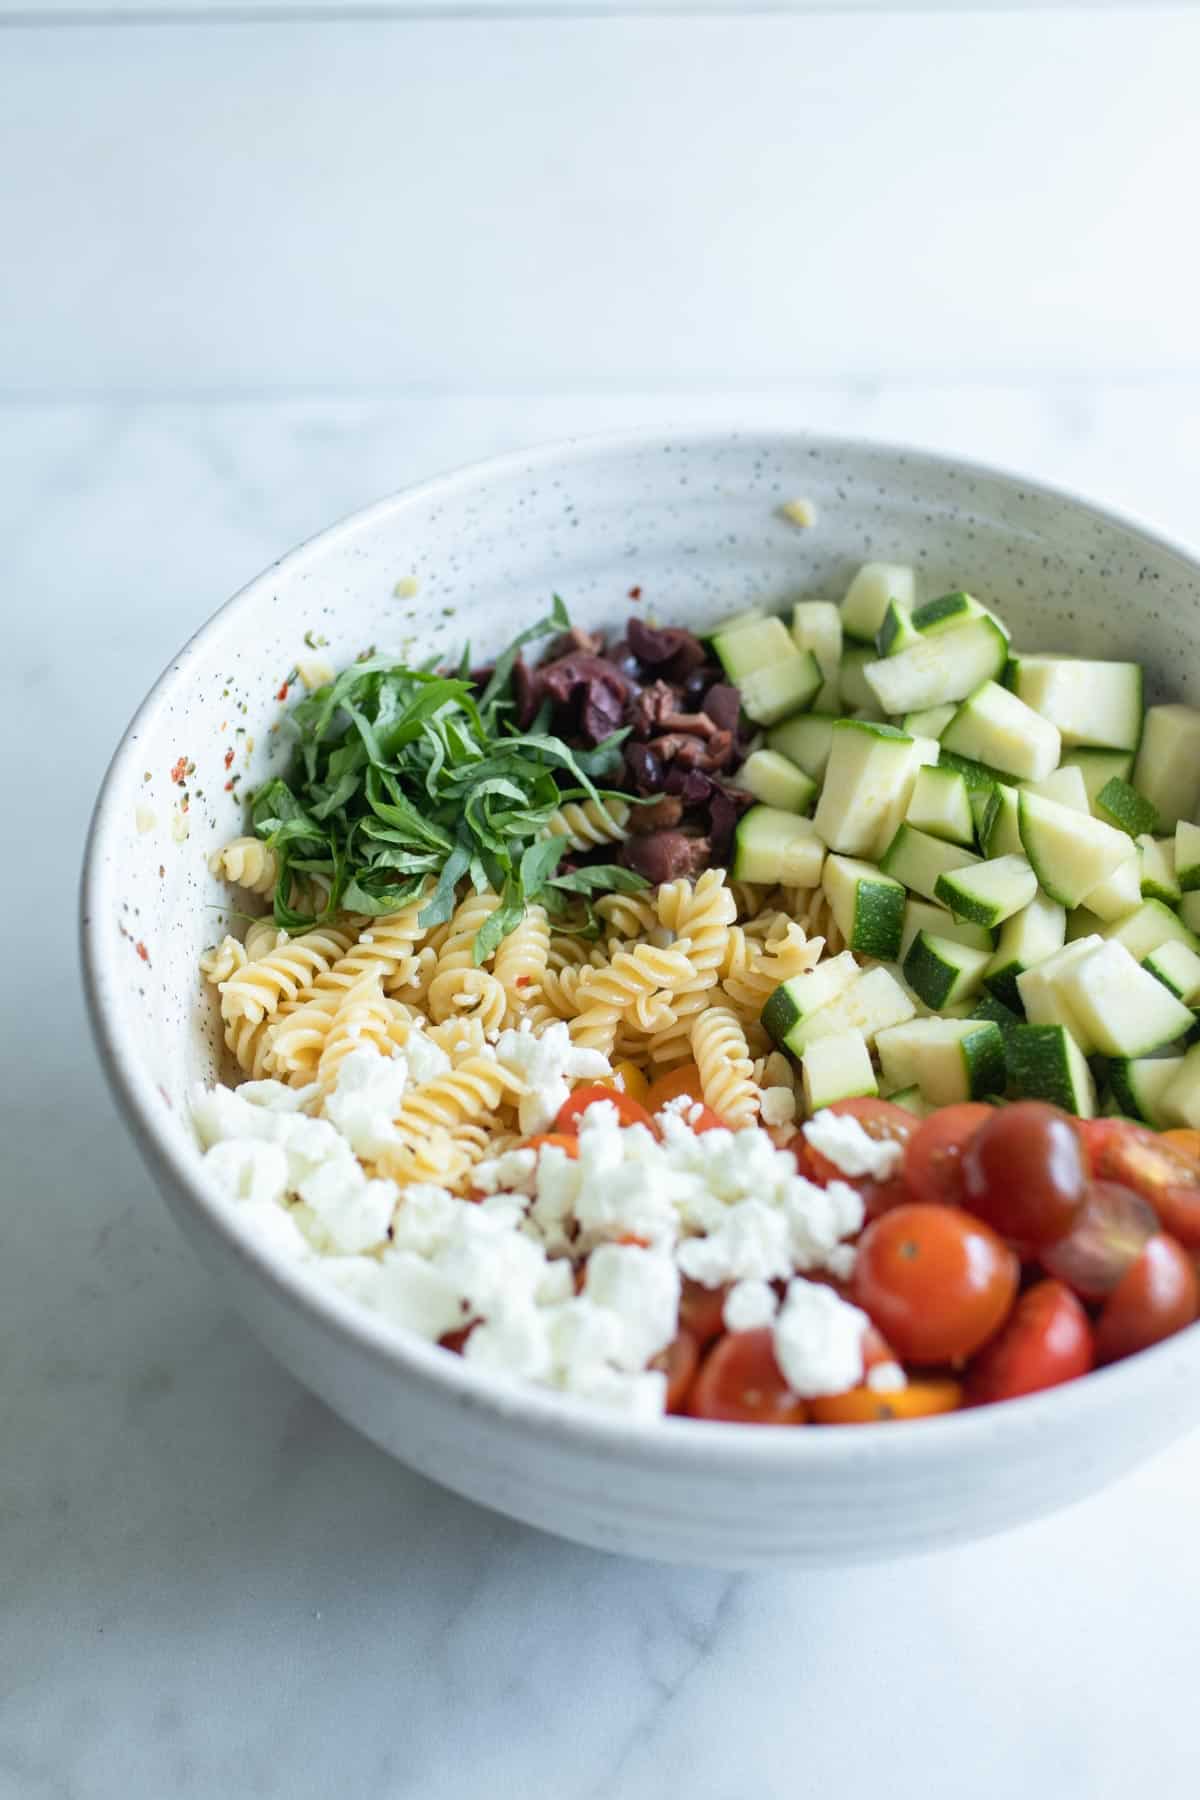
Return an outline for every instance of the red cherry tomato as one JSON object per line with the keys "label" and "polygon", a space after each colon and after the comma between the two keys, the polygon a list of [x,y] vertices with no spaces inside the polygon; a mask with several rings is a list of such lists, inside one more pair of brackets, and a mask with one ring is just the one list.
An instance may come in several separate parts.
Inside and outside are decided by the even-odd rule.
{"label": "red cherry tomato", "polygon": [[849,1390],[845,1394],[817,1399],[810,1402],[812,1423],[822,1425],[846,1425],[875,1423],[932,1416],[955,1410],[962,1404],[962,1386],[958,1381],[948,1378],[924,1378],[908,1382],[904,1388],[892,1391],[877,1391],[865,1385]]}
{"label": "red cherry tomato", "polygon": [[908,1203],[885,1214],[867,1227],[859,1243],[852,1282],[852,1296],[893,1345],[902,1361],[932,1365],[970,1356],[998,1330],[1010,1312],[1016,1294],[1019,1272],[1018,1260],[988,1225],[959,1210],[948,1206]]}
{"label": "red cherry tomato", "polygon": [[1190,1148],[1191,1134],[1160,1134],[1123,1120],[1093,1120],[1082,1127],[1092,1170],[1098,1178],[1117,1182],[1138,1192],[1154,1209],[1165,1231],[1189,1248],[1200,1248],[1200,1162]]}
{"label": "red cherry tomato", "polygon": [[657,1135],[653,1120],[647,1109],[629,1095],[617,1089],[590,1083],[575,1090],[561,1107],[554,1122],[554,1134],[577,1134],[579,1119],[590,1106],[602,1102],[615,1107],[621,1127],[642,1125]]}
{"label": "red cherry tomato", "polygon": [[1200,1306],[1200,1281],[1188,1253],[1173,1239],[1161,1233],[1153,1236],[1106,1300],[1096,1326],[1097,1361],[1104,1365],[1147,1348],[1195,1322]]}
{"label": "red cherry tomato", "polygon": [[908,1147],[903,1172],[910,1198],[923,1203],[954,1205],[962,1202],[962,1152],[976,1131],[994,1116],[994,1109],[981,1103],[960,1103],[940,1109],[919,1122]]}
{"label": "red cherry tomato", "polygon": [[802,1425],[808,1421],[808,1406],[791,1391],[774,1358],[772,1330],[764,1328],[729,1334],[719,1339],[704,1359],[691,1388],[687,1411],[694,1417],[751,1424]]}
{"label": "red cherry tomato", "polygon": [[536,1134],[525,1140],[523,1148],[539,1151],[548,1147],[558,1147],[570,1158],[577,1159],[579,1152],[578,1137],[572,1132],[557,1131],[553,1132]]}
{"label": "red cherry tomato", "polygon": [[681,1329],[669,1345],[651,1361],[650,1368],[666,1372],[667,1378],[666,1409],[668,1413],[677,1414],[682,1413],[699,1363],[699,1347],[696,1339],[687,1329]]}
{"label": "red cherry tomato", "polygon": [[703,1346],[724,1332],[723,1309],[728,1289],[725,1285],[711,1289],[685,1277],[682,1284],[679,1312],[680,1324]]}
{"label": "red cherry tomato", "polygon": [[1037,1101],[1022,1101],[992,1112],[967,1141],[961,1155],[962,1205],[1008,1239],[1024,1255],[1069,1233],[1083,1206],[1089,1176],[1075,1119],[1056,1107]]}
{"label": "red cherry tomato", "polygon": [[1062,1282],[1085,1301],[1102,1301],[1117,1285],[1159,1227],[1153,1210],[1137,1192],[1110,1181],[1093,1180],[1089,1185],[1082,1210],[1070,1234],[1042,1250],[1038,1260],[1045,1271]]}
{"label": "red cherry tomato", "polygon": [[[877,1141],[894,1142],[906,1149],[918,1125],[917,1119],[903,1108],[887,1101],[868,1097],[859,1097],[836,1102],[827,1109],[836,1115],[855,1117],[869,1137]],[[894,1177],[885,1182],[864,1178],[847,1177],[836,1164],[824,1156],[812,1144],[806,1144],[803,1172],[822,1185],[832,1181],[847,1181],[863,1195],[868,1219],[909,1198],[901,1167]]]}
{"label": "red cherry tomato", "polygon": [[1021,1295],[1005,1328],[974,1358],[966,1383],[967,1397],[974,1404],[993,1403],[1040,1391],[1088,1373],[1095,1363],[1091,1323],[1082,1305],[1065,1285],[1055,1280],[1041,1280]]}

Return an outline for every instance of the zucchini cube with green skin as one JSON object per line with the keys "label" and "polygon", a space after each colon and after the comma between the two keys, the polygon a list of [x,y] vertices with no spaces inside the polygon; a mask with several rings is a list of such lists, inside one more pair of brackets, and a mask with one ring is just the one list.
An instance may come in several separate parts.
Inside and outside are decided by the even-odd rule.
{"label": "zucchini cube with green skin", "polygon": [[1094,808],[1095,816],[1123,831],[1132,838],[1153,834],[1159,825],[1157,808],[1128,783],[1113,776],[1097,794]]}
{"label": "zucchini cube with green skin", "polygon": [[876,657],[874,644],[866,645],[845,641],[839,675],[839,683],[842,706],[847,714],[869,707],[879,710],[875,692],[866,679],[864,670]]}
{"label": "zucchini cube with green skin", "polygon": [[982,860],[961,846],[949,844],[904,824],[899,829],[880,861],[880,868],[912,891],[931,901],[935,899],[937,882],[945,874],[977,864]]}
{"label": "zucchini cube with green skin", "polygon": [[943,749],[988,765],[1016,780],[1043,781],[1058,765],[1062,746],[1058,728],[1030,708],[1012,692],[989,679],[967,697],[940,739]]}
{"label": "zucchini cube with green skin", "polygon": [[887,658],[920,642],[920,635],[913,627],[911,615],[908,608],[896,600],[890,600],[884,614],[876,638],[877,656]]}
{"label": "zucchini cube with green skin", "polygon": [[1106,939],[1124,946],[1139,963],[1168,942],[1180,942],[1193,951],[1200,951],[1200,944],[1195,935],[1174,911],[1160,900],[1150,899],[1141,902],[1134,912],[1119,920],[1104,927],[1100,935]]}
{"label": "zucchini cube with green skin", "polygon": [[830,701],[836,705],[838,676],[843,646],[842,616],[839,607],[831,602],[805,601],[794,604],[792,619],[792,639],[798,651],[811,651],[816,657],[822,673],[823,689],[830,689]]}
{"label": "zucchini cube with green skin", "polygon": [[894,600],[911,610],[915,600],[915,574],[910,566],[881,562],[871,562],[861,566],[850,583],[841,606],[842,627],[846,636],[874,644],[889,603]]}
{"label": "zucchini cube with green skin", "polygon": [[970,846],[974,844],[975,828],[966,781],[958,770],[937,766],[924,766],[918,772],[906,814],[906,821],[916,829],[950,842]]}
{"label": "zucchini cube with green skin", "polygon": [[744,712],[755,724],[770,725],[812,705],[823,685],[820,667],[812,652],[793,653],[777,662],[755,669],[738,678],[736,683]]}
{"label": "zucchini cube with green skin", "polygon": [[1006,920],[1030,905],[1038,891],[1038,880],[1024,856],[1010,855],[987,861],[943,875],[936,884],[935,898],[960,917],[990,929],[998,927]]}
{"label": "zucchini cube with green skin", "polygon": [[749,808],[737,824],[731,868],[732,878],[753,882],[811,888],[818,886],[825,855],[825,846],[812,821],[774,807],[756,805]]}
{"label": "zucchini cube with green skin", "polygon": [[1159,1103],[1162,1113],[1169,1125],[1200,1129],[1200,1046],[1195,1046],[1186,1053],[1173,1079],[1160,1096]]}
{"label": "zucchini cube with green skin", "polygon": [[1062,982],[1072,966],[1089,955],[1104,942],[1097,934],[1073,941],[1016,977],[1018,997],[1029,1024],[1065,1025],[1085,1056],[1092,1054],[1096,1047],[1082,1022],[1074,1014],[1063,992]]}
{"label": "zucchini cube with green skin", "polygon": [[1062,1024],[1027,1024],[1019,1024],[1006,1035],[1004,1045],[1009,1084],[1015,1098],[1042,1100],[1084,1118],[1093,1118],[1096,1112],[1095,1084],[1087,1060],[1070,1029]]}
{"label": "zucchini cube with green skin", "polygon": [[907,895],[903,886],[870,863],[830,853],[822,870],[822,887],[839,930],[849,950],[884,961],[892,960],[899,955]]}
{"label": "zucchini cube with green skin", "polygon": [[1194,1010],[1200,1007],[1200,954],[1179,940],[1170,940],[1149,953],[1143,960],[1143,966],[1185,1005]]}
{"label": "zucchini cube with green skin", "polygon": [[852,1030],[819,1038],[807,1046],[802,1057],[802,1088],[806,1112],[809,1116],[844,1099],[878,1095],[878,1086],[870,1055],[861,1032]]}
{"label": "zucchini cube with green skin", "polygon": [[1177,824],[1175,838],[1175,869],[1177,881],[1182,892],[1200,890],[1200,826],[1181,819]]}
{"label": "zucchini cube with green skin", "polygon": [[767,730],[765,738],[767,748],[785,756],[818,783],[824,775],[830,754],[834,726],[837,722],[836,716],[813,711],[786,720]]}
{"label": "zucchini cube with green skin", "polygon": [[1097,1051],[1108,1056],[1141,1057],[1185,1035],[1195,1023],[1191,1011],[1139,964],[1124,945],[1109,939],[1072,963],[1058,979],[1061,996]]}
{"label": "zucchini cube with green skin", "polygon": [[885,714],[895,715],[964,699],[978,687],[1002,674],[1008,654],[1007,638],[991,617],[980,616],[941,634],[923,636],[918,644],[893,656],[866,663],[863,673]]}
{"label": "zucchini cube with green skin", "polygon": [[[763,1010],[762,1020],[769,1033],[788,1050],[800,1058],[809,1044],[822,1037],[853,1031],[859,1032],[870,1046],[878,1031],[911,1018],[916,1010],[908,994],[884,967],[877,966],[859,975],[844,991],[802,1019],[795,1019],[781,1038],[777,1036],[777,1027],[783,1020],[783,1009],[772,1011],[777,995],[773,995]],[[811,978],[797,977],[793,981]]]}
{"label": "zucchini cube with green skin", "polygon": [[1181,704],[1152,706],[1146,711],[1144,731],[1132,778],[1133,785],[1158,811],[1162,830],[1173,829],[1180,819],[1194,818],[1200,808],[1200,711]]}
{"label": "zucchini cube with green skin", "polygon": [[736,784],[764,804],[788,812],[804,814],[811,808],[817,792],[817,782],[779,752],[763,749],[752,752],[737,771]]}
{"label": "zucchini cube with green skin", "polygon": [[955,704],[950,703],[905,714],[901,721],[902,729],[914,736],[924,736],[938,740],[957,710]]}
{"label": "zucchini cube with green skin", "polygon": [[1025,1021],[1020,1014],[990,992],[981,996],[972,1006],[969,1016],[974,1019],[990,1021],[998,1026],[1003,1034]]}
{"label": "zucchini cube with green skin", "polygon": [[1083,907],[1100,920],[1110,922],[1125,918],[1137,909],[1141,902],[1142,858],[1136,847],[1129,857],[1084,897]]}
{"label": "zucchini cube with green skin", "polygon": [[1002,1091],[1005,1084],[1005,1064],[1002,1034],[996,1024],[982,1019],[918,1019],[878,1034],[877,1047],[886,1080],[916,1084],[925,1100],[933,1105],[949,1105]]}
{"label": "zucchini cube with green skin", "polygon": [[735,616],[717,627],[711,640],[714,653],[731,682],[738,684],[742,678],[761,668],[770,667],[799,654],[782,619],[753,611]]}
{"label": "zucchini cube with green skin", "polygon": [[1113,1098],[1123,1115],[1140,1120],[1156,1129],[1165,1129],[1169,1123],[1162,1104],[1166,1090],[1183,1067],[1184,1057],[1115,1058],[1108,1061],[1107,1078]]}
{"label": "zucchini cube with green skin", "polygon": [[1038,892],[1026,907],[1005,921],[1001,929],[996,949],[985,970],[984,982],[990,993],[1011,1009],[1021,1008],[1022,1002],[1017,983],[1020,976],[1027,970],[1045,962],[1063,948],[1066,940],[1066,916],[1064,907]]}
{"label": "zucchini cube with green skin", "polygon": [[979,840],[989,860],[1005,855],[1023,853],[1019,824],[1019,795],[1017,789],[1006,784],[997,784],[990,797],[979,831]]}
{"label": "zucchini cube with green skin", "polygon": [[1063,765],[1039,782],[1026,784],[1026,790],[1084,813],[1089,813],[1092,809],[1087,788],[1081,771],[1078,767]]}
{"label": "zucchini cube with green skin", "polygon": [[1007,684],[1017,696],[1059,730],[1064,746],[1088,746],[1130,751],[1137,749],[1142,730],[1143,706],[1143,679],[1140,664],[1112,661],[1080,659],[1049,655],[1016,656],[1007,670]]}
{"label": "zucchini cube with green skin", "polygon": [[926,931],[978,949],[991,951],[993,947],[993,934],[985,928],[958,918],[941,906],[919,899],[909,898],[905,906],[902,932],[898,956],[902,960],[919,931]]}
{"label": "zucchini cube with green skin", "polygon": [[817,831],[832,851],[853,856],[872,855],[881,830],[898,803],[906,805],[918,772],[917,749],[914,739],[890,726],[855,720],[840,720],[833,729],[831,751],[814,820]]}
{"label": "zucchini cube with green skin", "polygon": [[1200,935],[1200,892],[1188,891],[1183,894],[1178,907],[1178,915],[1183,924],[1195,935]]}
{"label": "zucchini cube with green skin", "polygon": [[914,939],[904,959],[903,972],[908,985],[924,1004],[935,1011],[971,998],[981,988],[984,972],[990,960],[989,952],[958,943],[953,940],[922,931]]}
{"label": "zucchini cube with green skin", "polygon": [[1088,808],[1094,812],[1096,797],[1109,780],[1114,778],[1129,781],[1134,765],[1134,752],[1084,747],[1064,750],[1060,768],[1077,768],[1083,781],[1088,800]]}
{"label": "zucchini cube with green skin", "polygon": [[854,955],[847,950],[816,965],[811,971],[791,978],[780,985],[767,1000],[761,1016],[763,1026],[777,1043],[784,1044],[789,1032],[842,994],[860,977],[861,969]]}
{"label": "zucchini cube with green skin", "polygon": [[1022,847],[1044,892],[1068,908],[1083,903],[1085,896],[1129,857],[1129,841],[1125,834],[1095,818],[1023,790],[1018,798],[1018,821]]}
{"label": "zucchini cube with green skin", "polygon": [[1174,838],[1157,839],[1145,834],[1136,840],[1141,859],[1140,880],[1141,893],[1144,898],[1156,899],[1170,906],[1177,905],[1183,895],[1176,874]]}
{"label": "zucchini cube with green skin", "polygon": [[932,635],[955,628],[973,618],[984,616],[995,617],[972,596],[961,590],[948,593],[923,604],[913,612],[913,622],[916,629],[924,635]]}

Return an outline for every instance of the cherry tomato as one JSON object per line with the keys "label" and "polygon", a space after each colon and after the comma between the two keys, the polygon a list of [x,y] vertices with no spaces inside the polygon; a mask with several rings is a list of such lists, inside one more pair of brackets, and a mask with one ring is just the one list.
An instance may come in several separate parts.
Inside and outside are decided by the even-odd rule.
{"label": "cherry tomato", "polygon": [[554,1133],[577,1133],[579,1119],[590,1106],[602,1102],[611,1105],[616,1109],[621,1127],[642,1125],[657,1135],[651,1115],[638,1101],[617,1089],[590,1083],[575,1090],[561,1107],[554,1122]]}
{"label": "cherry tomato", "polygon": [[577,1159],[579,1152],[578,1138],[574,1133],[557,1131],[553,1132],[536,1134],[525,1140],[523,1148],[539,1151],[548,1147],[557,1147],[572,1159]]}
{"label": "cherry tomato", "polygon": [[1147,1348],[1195,1322],[1200,1307],[1200,1285],[1194,1265],[1184,1249],[1170,1236],[1160,1233],[1151,1238],[1105,1302],[1096,1326],[1096,1359],[1103,1365]]}
{"label": "cherry tomato", "polygon": [[1152,1208],[1133,1190],[1110,1181],[1093,1180],[1089,1185],[1081,1212],[1070,1234],[1042,1250],[1038,1260],[1045,1271],[1062,1282],[1085,1301],[1101,1301],[1115,1288],[1159,1226]]}
{"label": "cherry tomato", "polygon": [[1088,1373],[1095,1363],[1092,1328],[1084,1308],[1069,1289],[1057,1280],[1041,1280],[1021,1295],[1005,1328],[973,1361],[967,1380],[967,1396],[974,1405],[1003,1401],[1049,1388]]}
{"label": "cherry tomato", "polygon": [[1019,1275],[1018,1260],[988,1225],[953,1207],[909,1202],[885,1214],[868,1225],[860,1241],[851,1286],[853,1300],[866,1311],[906,1363],[935,1364],[970,1356],[1000,1328],[1013,1306]]}
{"label": "cherry tomato", "polygon": [[[836,1115],[855,1117],[868,1136],[877,1141],[897,1143],[906,1149],[918,1125],[917,1119],[903,1108],[887,1101],[868,1097],[859,1097],[836,1102],[827,1109]],[[847,1177],[837,1165],[809,1143],[806,1147],[807,1172],[816,1182],[847,1181],[863,1195],[868,1217],[874,1217],[909,1198],[901,1167],[894,1177],[885,1182],[864,1178]]]}
{"label": "cherry tomato", "polygon": [[1038,1101],[1021,1101],[990,1113],[966,1143],[961,1155],[962,1205],[996,1229],[1024,1254],[1066,1236],[1083,1207],[1088,1178],[1081,1141],[1073,1117],[1055,1107]]}
{"label": "cherry tomato", "polygon": [[728,1128],[723,1120],[710,1108],[702,1103],[696,1103],[683,1114],[684,1121],[694,1133],[700,1134],[713,1130],[724,1130]]}
{"label": "cherry tomato", "polygon": [[710,1288],[685,1277],[682,1284],[679,1312],[680,1324],[703,1346],[724,1332],[723,1309],[728,1290],[726,1286]]}
{"label": "cherry tomato", "polygon": [[651,1361],[650,1367],[665,1372],[667,1377],[666,1411],[678,1415],[685,1410],[685,1402],[695,1376],[699,1361],[699,1346],[695,1337],[687,1330],[681,1329],[669,1345]]}
{"label": "cherry tomato", "polygon": [[637,1064],[626,1058],[614,1063],[612,1076],[598,1081],[597,1086],[615,1086],[637,1102],[646,1105],[649,1084],[645,1075]]}
{"label": "cherry tomato", "polygon": [[962,1201],[962,1152],[976,1131],[994,1116],[994,1109],[983,1104],[967,1102],[942,1108],[919,1121],[908,1146],[903,1172],[910,1198],[924,1203],[954,1205]]}
{"label": "cherry tomato", "polygon": [[[1123,1120],[1093,1120],[1083,1128],[1087,1150],[1095,1175],[1136,1190],[1154,1209],[1165,1231],[1190,1248],[1200,1248],[1200,1163],[1190,1146],[1195,1133],[1160,1134]],[[1176,1140],[1181,1136],[1188,1140],[1182,1145]]]}
{"label": "cherry tomato", "polygon": [[956,1410],[962,1403],[963,1392],[961,1384],[951,1378],[931,1378],[908,1381],[904,1388],[891,1391],[877,1391],[865,1385],[850,1390],[842,1395],[816,1399],[809,1403],[813,1424],[834,1425],[866,1424],[932,1416]]}
{"label": "cherry tomato", "polygon": [[719,1339],[706,1356],[691,1387],[687,1410],[694,1417],[751,1424],[801,1425],[807,1422],[809,1408],[790,1389],[774,1358],[772,1331],[768,1328],[729,1334]]}
{"label": "cherry tomato", "polygon": [[1169,1144],[1195,1162],[1200,1163],[1200,1130],[1188,1128],[1174,1128],[1161,1133],[1160,1141]]}
{"label": "cherry tomato", "polygon": [[704,1097],[699,1069],[695,1062],[687,1062],[657,1077],[642,1097],[647,1108],[652,1113],[657,1113],[672,1100],[685,1096],[703,1104]]}

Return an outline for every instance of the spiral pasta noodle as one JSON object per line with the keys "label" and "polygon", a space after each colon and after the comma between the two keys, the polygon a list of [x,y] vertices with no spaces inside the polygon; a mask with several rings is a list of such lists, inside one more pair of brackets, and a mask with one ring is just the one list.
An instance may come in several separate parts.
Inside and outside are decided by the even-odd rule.
{"label": "spiral pasta noodle", "polygon": [[[412,1016],[401,1004],[383,995],[378,971],[372,971],[363,975],[345,995],[333,1016],[323,1040],[315,1072],[322,1094],[328,1094],[336,1087],[339,1072],[347,1056],[358,1049],[370,1046],[386,1056],[391,1054],[393,1046],[403,1047],[412,1028]],[[276,1056],[278,1061],[280,1040],[286,1029],[286,1020],[276,1033]]]}
{"label": "spiral pasta noodle", "polygon": [[548,964],[550,943],[549,921],[545,908],[537,904],[526,905],[522,920],[501,942],[495,954],[493,972],[506,997],[505,1024],[516,1024],[527,1006],[536,1002]]}
{"label": "spiral pasta noodle", "polygon": [[429,983],[427,996],[430,1012],[435,1021],[442,1022],[456,1013],[479,1011],[489,1029],[500,1029],[507,1007],[507,998],[496,977],[474,963],[474,940],[479,930],[500,904],[500,897],[492,892],[470,893],[456,908],[438,952],[436,967]]}
{"label": "spiral pasta noodle", "polygon": [[563,838],[572,850],[582,852],[602,845],[622,842],[628,834],[628,821],[631,810],[629,803],[617,797],[611,797],[605,800],[593,799],[565,803],[552,814],[539,834],[541,838]]}
{"label": "spiral pasta noodle", "polygon": [[274,891],[278,875],[278,859],[270,846],[254,836],[240,836],[212,852],[208,860],[209,872],[263,897],[269,897]]}
{"label": "spiral pasta noodle", "polygon": [[772,942],[761,944],[743,938],[745,956],[740,966],[732,968],[722,979],[721,988],[726,998],[743,1022],[758,1021],[767,999],[780,983],[814,968],[824,952],[823,939],[809,938],[798,924],[789,922],[783,934]]}
{"label": "spiral pasta noodle", "polygon": [[687,1060],[691,1054],[691,1022],[707,1006],[710,992],[717,984],[730,930],[736,915],[736,902],[725,881],[723,870],[709,869],[694,882],[681,880],[660,886],[655,900],[658,923],[677,938],[685,937],[689,941],[691,974],[683,989],[673,996],[673,1017],[657,1029],[651,1037],[649,1052],[656,1065],[667,1066]]}
{"label": "spiral pasta noodle", "polygon": [[201,973],[210,984],[220,986],[249,961],[245,946],[237,938],[227,934],[218,945],[211,947],[202,954],[199,965]]}
{"label": "spiral pasta noodle", "polygon": [[658,922],[658,915],[653,897],[644,893],[628,894],[614,894],[599,897],[595,904],[595,911],[606,927],[610,938],[615,937],[624,943],[649,934]]}
{"label": "spiral pasta noodle", "polygon": [[662,990],[670,994],[682,990],[692,973],[688,941],[684,938],[666,950],[644,942],[635,949],[618,951],[605,969],[591,970],[583,977],[580,987],[581,1009],[570,1022],[571,1036],[579,1046],[609,1052],[614,1042],[619,1019],[631,1012],[640,997]]}
{"label": "spiral pasta noodle", "polygon": [[469,1054],[448,1072],[422,1084],[405,1099],[395,1121],[398,1132],[411,1145],[439,1129],[452,1133],[460,1127],[482,1122],[497,1112],[504,1095],[519,1092],[520,1083],[491,1056]]}
{"label": "spiral pasta noodle", "polygon": [[692,1054],[699,1070],[705,1103],[732,1129],[742,1129],[755,1123],[759,1113],[760,1093],[754,1078],[753,1062],[741,1023],[732,1009],[711,1005],[692,1020],[690,1036]]}
{"label": "spiral pasta noodle", "polygon": [[284,1001],[294,1001],[300,992],[334,964],[349,948],[351,939],[343,932],[321,928],[289,939],[272,952],[247,963],[225,983],[222,992],[222,1013],[227,1023],[241,1017],[255,1024],[273,1015]]}

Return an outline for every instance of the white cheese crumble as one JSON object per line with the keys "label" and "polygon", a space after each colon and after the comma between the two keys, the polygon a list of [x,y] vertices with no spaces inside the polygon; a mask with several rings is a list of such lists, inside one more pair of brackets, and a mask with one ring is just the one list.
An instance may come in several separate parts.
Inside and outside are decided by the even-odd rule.
{"label": "white cheese crumble", "polygon": [[737,1332],[763,1328],[771,1324],[777,1314],[779,1302],[775,1291],[767,1282],[759,1280],[743,1280],[733,1285],[727,1294],[723,1305],[723,1321],[728,1331]]}
{"label": "white cheese crumble", "polygon": [[789,1087],[778,1085],[764,1088],[761,1095],[760,1110],[763,1123],[768,1126],[779,1127],[793,1122],[796,1116],[797,1106],[795,1092]]}
{"label": "white cheese crumble", "polygon": [[866,1314],[841,1298],[831,1287],[798,1277],[790,1282],[774,1328],[774,1351],[779,1366],[795,1393],[807,1397],[838,1394],[861,1384],[863,1377],[863,1337],[869,1322]]}
{"label": "white cheese crumble", "polygon": [[495,1048],[496,1061],[525,1084],[518,1111],[520,1130],[527,1135],[548,1131],[569,1094],[572,1080],[599,1080],[612,1074],[609,1059],[601,1052],[573,1045],[567,1025],[557,1021],[536,1037],[526,1021],[522,1028],[502,1031]]}
{"label": "white cheese crumble", "polygon": [[865,1385],[874,1392],[886,1393],[902,1390],[907,1386],[907,1378],[901,1365],[893,1361],[886,1361],[875,1365],[866,1373]]}
{"label": "white cheese crumble", "polygon": [[896,1173],[903,1159],[904,1149],[900,1143],[889,1140],[877,1140],[869,1136],[859,1121],[851,1115],[836,1114],[827,1109],[819,1112],[802,1127],[807,1142],[846,1175],[852,1177],[866,1177],[885,1182]]}

